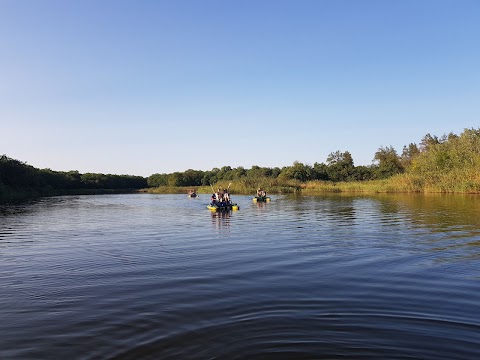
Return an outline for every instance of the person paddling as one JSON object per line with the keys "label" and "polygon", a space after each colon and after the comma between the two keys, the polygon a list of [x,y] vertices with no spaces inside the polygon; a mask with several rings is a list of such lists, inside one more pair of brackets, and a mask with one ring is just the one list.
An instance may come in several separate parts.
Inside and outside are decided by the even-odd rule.
{"label": "person paddling", "polygon": [[223,198],[226,204],[228,205],[230,203],[230,199],[229,194],[227,189],[224,189],[223,192]]}
{"label": "person paddling", "polygon": [[263,189],[259,188],[257,190],[257,197],[266,197],[266,193]]}

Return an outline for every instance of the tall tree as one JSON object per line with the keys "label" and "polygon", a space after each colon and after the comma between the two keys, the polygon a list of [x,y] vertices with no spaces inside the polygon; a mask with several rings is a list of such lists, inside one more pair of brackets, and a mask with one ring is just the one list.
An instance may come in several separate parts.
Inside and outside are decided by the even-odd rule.
{"label": "tall tree", "polygon": [[402,166],[404,169],[408,167],[412,164],[413,159],[420,154],[420,150],[416,144],[415,143],[411,143],[407,146],[409,147],[405,146],[403,147],[402,154],[400,158],[400,162]]}
{"label": "tall tree", "polygon": [[374,161],[378,161],[378,178],[386,178],[396,174],[403,173],[403,168],[400,159],[397,154],[396,150],[391,146],[389,147],[380,147],[375,154]]}
{"label": "tall tree", "polygon": [[347,181],[352,175],[354,171],[354,164],[353,159],[349,151],[342,152],[338,151],[328,154],[327,161],[328,166],[327,169],[327,173],[330,180],[338,182],[339,181]]}

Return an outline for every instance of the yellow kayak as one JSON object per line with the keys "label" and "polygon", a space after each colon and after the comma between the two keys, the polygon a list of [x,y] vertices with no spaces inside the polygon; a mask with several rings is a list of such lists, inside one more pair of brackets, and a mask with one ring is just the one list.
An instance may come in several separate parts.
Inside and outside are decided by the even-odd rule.
{"label": "yellow kayak", "polygon": [[239,206],[237,204],[219,205],[214,204],[216,205],[209,204],[207,207],[210,211],[228,211],[232,210],[235,211],[239,210]]}
{"label": "yellow kayak", "polygon": [[255,202],[269,202],[271,201],[270,197],[261,196],[257,196],[252,199]]}

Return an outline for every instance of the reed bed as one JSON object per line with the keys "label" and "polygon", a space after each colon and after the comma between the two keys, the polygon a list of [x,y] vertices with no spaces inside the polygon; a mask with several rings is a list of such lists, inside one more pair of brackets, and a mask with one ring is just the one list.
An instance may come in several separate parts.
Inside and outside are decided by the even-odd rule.
{"label": "reed bed", "polygon": [[419,175],[406,173],[390,177],[390,178],[381,180],[342,182],[311,181],[304,183],[301,187],[302,193],[341,192],[383,193],[473,193],[477,194],[480,193],[480,172],[473,169],[459,171],[452,171],[448,173],[440,174]]}
{"label": "reed bed", "polygon": [[219,188],[228,188],[231,194],[254,194],[259,187],[264,189],[270,194],[274,193],[278,194],[299,193],[309,194],[326,193],[339,193],[343,192],[356,193],[459,193],[480,194],[480,171],[471,168],[469,169],[457,169],[444,173],[435,173],[431,172],[422,174],[408,173],[396,175],[386,179],[365,181],[336,182],[315,180],[302,183],[296,180],[277,178],[250,178],[246,177],[238,179],[218,182],[209,186],[189,187],[180,187],[164,186],[141,190],[150,193],[186,193],[194,187],[199,194],[211,193]]}

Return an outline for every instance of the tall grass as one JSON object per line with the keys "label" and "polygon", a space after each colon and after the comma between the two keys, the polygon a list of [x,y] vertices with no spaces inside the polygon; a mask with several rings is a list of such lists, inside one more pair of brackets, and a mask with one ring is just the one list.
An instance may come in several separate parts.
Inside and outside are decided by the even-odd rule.
{"label": "tall grass", "polygon": [[[215,191],[219,188],[229,188],[230,194],[255,194],[257,188],[261,187],[270,194],[303,193],[307,194],[326,193],[339,193],[343,192],[356,193],[480,193],[480,172],[474,169],[458,169],[445,173],[429,174],[428,176],[411,173],[399,174],[386,179],[365,181],[337,182],[315,180],[302,183],[295,180],[288,180],[277,178],[259,178],[255,179],[245,178],[229,181],[223,181],[207,186],[196,187],[197,193],[212,193],[212,187]],[[143,190],[150,193],[185,193],[193,187],[175,187],[163,186],[155,188]]]}
{"label": "tall grass", "polygon": [[[283,180],[279,178],[271,178],[267,177],[259,178],[250,178],[246,177],[241,179],[233,180],[229,182],[230,186],[230,193],[249,194],[255,194],[257,189],[261,188],[270,193],[294,193],[301,190],[301,183],[298,181],[289,179],[287,180]],[[223,185],[223,183],[219,183],[218,185]],[[227,186],[223,186],[224,188]]]}
{"label": "tall grass", "polygon": [[299,181],[293,180],[284,180],[277,178],[251,178],[245,177],[241,179],[220,181],[208,186],[184,187],[161,186],[154,188],[143,189],[142,192],[166,194],[168,193],[175,194],[186,193],[195,187],[197,193],[204,194],[212,193],[212,191],[217,191],[218,188],[223,189],[228,188],[231,194],[250,194],[254,195],[259,187],[264,189],[269,193],[294,193],[300,191],[302,185]]}
{"label": "tall grass", "polygon": [[338,192],[386,193],[480,193],[480,173],[472,169],[463,171],[454,171],[444,174],[438,174],[425,177],[409,173],[397,175],[387,179],[358,182],[341,182],[337,183],[317,181],[311,181],[302,185],[301,191],[305,193]]}
{"label": "tall grass", "polygon": [[333,183],[335,182],[315,181],[309,181],[302,186],[302,193],[320,193],[331,192],[338,193],[342,192],[361,193],[390,193],[405,192],[407,191],[403,184],[398,181],[394,182],[389,179],[385,179],[383,180],[361,181],[343,182]]}

